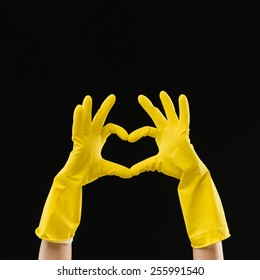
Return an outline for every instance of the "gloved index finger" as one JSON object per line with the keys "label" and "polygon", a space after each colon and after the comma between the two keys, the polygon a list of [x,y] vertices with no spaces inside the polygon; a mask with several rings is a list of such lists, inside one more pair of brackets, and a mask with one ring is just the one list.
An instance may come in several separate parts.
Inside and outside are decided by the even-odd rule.
{"label": "gloved index finger", "polygon": [[114,94],[111,94],[104,100],[99,109],[95,115],[93,119],[92,126],[93,124],[93,130],[95,130],[99,132],[101,132],[101,131],[106,119],[109,112],[113,106],[115,102],[116,98]]}
{"label": "gloved index finger", "polygon": [[128,134],[126,130],[122,127],[113,123],[108,123],[102,128],[101,135],[102,135],[104,139],[108,138],[110,134],[116,134],[123,140],[128,140]]}
{"label": "gloved index finger", "polygon": [[165,118],[158,108],[154,106],[150,100],[145,96],[143,95],[139,95],[138,98],[138,100],[140,104],[148,114],[151,118],[158,129],[167,125],[167,122]]}
{"label": "gloved index finger", "polygon": [[150,137],[156,138],[158,135],[158,130],[156,128],[148,126],[145,126],[135,130],[128,135],[128,141],[132,143],[137,141],[143,137],[149,136]]}

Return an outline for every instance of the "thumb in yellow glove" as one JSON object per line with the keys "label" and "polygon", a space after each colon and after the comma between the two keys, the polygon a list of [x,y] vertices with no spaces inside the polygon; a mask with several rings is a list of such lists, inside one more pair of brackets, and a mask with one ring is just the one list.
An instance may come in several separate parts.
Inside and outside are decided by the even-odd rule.
{"label": "thumb in yellow glove", "polygon": [[176,113],[172,101],[166,92],[160,91],[160,98],[165,112],[166,118],[152,103],[148,98],[143,95],[138,96],[138,100],[140,104],[149,115],[153,121],[156,127],[146,126],[133,131],[128,138],[128,142],[134,142],[145,136],[154,137],[159,150],[157,154],[136,164],[131,167],[132,174],[136,176],[142,172],[149,171],[157,171],[180,180],[178,187],[178,192],[187,232],[193,248],[198,248],[206,246],[228,238],[230,235],[222,205],[220,198],[209,171],[203,162],[199,158],[190,142],[189,133],[189,125],[190,121],[189,108],[187,97],[183,94],[179,96],[179,119]]}
{"label": "thumb in yellow glove", "polygon": [[127,140],[128,134],[123,128],[115,124],[109,123],[104,126],[105,121],[108,114],[115,102],[115,97],[112,93],[104,101],[92,120],[92,99],[88,94],[81,105],[77,105],[74,111],[72,133],[73,148],[65,165],[55,177],[51,188],[44,206],[39,226],[36,230],[36,234],[39,238],[54,242],[62,242],[66,243],[68,240],[72,240],[76,230],[80,223],[82,200],[82,187],[100,177],[108,175],[115,175],[124,178],[130,178],[132,175],[128,168],[113,162],[103,159],[101,155],[102,148],[105,143],[107,138],[111,133],[115,133],[123,140]]}

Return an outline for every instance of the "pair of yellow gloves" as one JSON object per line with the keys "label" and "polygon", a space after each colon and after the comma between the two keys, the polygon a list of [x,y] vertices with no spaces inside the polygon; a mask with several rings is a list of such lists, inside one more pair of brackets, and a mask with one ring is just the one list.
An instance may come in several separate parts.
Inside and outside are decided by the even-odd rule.
{"label": "pair of yellow gloves", "polygon": [[[111,123],[104,125],[107,116],[116,101],[115,95],[111,94],[106,98],[92,119],[92,99],[88,94],[81,105],[77,105],[74,111],[72,133],[73,148],[65,165],[55,177],[43,209],[40,223],[35,232],[39,238],[52,242],[67,243],[71,242],[80,223],[82,203],[82,187],[102,176],[113,175],[123,178],[130,178],[146,171],[157,171],[180,180],[177,188],[188,236],[192,247],[197,248],[206,246],[228,238],[230,235],[221,201],[209,171],[196,153],[190,141],[189,134],[189,127],[190,119],[188,99],[183,93],[179,97],[179,118],[177,115],[172,100],[166,92],[160,91],[160,97],[165,113],[156,108],[148,98],[143,95],[138,96],[138,101],[154,122],[155,127],[147,126],[138,129],[129,134],[121,126]],[[154,137],[159,150],[157,154],[134,165],[130,169],[121,165],[102,158],[101,152],[106,140],[112,132],[116,134],[124,141],[134,142],[145,136]]]}

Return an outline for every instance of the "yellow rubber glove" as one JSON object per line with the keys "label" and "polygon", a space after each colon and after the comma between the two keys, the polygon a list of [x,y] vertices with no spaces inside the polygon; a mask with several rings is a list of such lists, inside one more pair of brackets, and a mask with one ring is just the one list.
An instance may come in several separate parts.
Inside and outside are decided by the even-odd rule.
{"label": "yellow rubber glove", "polygon": [[178,118],[172,101],[167,93],[162,90],[160,97],[165,112],[166,118],[152,103],[148,98],[143,95],[138,96],[138,101],[151,118],[156,127],[145,126],[134,131],[128,137],[128,142],[134,142],[145,136],[154,137],[159,150],[157,154],[138,163],[131,167],[131,171],[134,176],[146,171],[157,171],[180,180],[178,187],[178,194],[187,231],[192,247],[197,248],[206,246],[228,238],[230,235],[224,212],[220,198],[209,171],[196,153],[193,146],[190,142],[189,133],[189,126],[190,120],[188,100],[184,94],[179,96],[179,113],[180,117]]}
{"label": "yellow rubber glove", "polygon": [[54,242],[65,242],[72,239],[76,230],[80,223],[82,202],[82,187],[100,177],[108,175],[115,175],[124,178],[129,178],[133,176],[128,168],[102,158],[101,154],[102,148],[105,143],[107,138],[111,133],[115,133],[123,140],[127,140],[128,134],[122,127],[111,123],[104,125],[107,116],[115,101],[115,97],[112,93],[104,101],[92,121],[92,100],[89,95],[84,98],[82,105],[77,105],[74,111],[72,133],[73,148],[65,165],[55,177],[46,201],[43,210],[39,226],[36,230],[36,234],[39,238]]}

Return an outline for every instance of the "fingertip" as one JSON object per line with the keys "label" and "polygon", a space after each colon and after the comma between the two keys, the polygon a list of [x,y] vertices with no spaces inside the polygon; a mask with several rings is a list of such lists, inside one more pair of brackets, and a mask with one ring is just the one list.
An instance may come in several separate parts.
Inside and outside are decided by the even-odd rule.
{"label": "fingertip", "polygon": [[150,165],[149,167],[148,160],[150,159],[145,159],[147,160],[144,160],[131,166],[130,170],[133,176],[136,176],[147,171],[151,170]]}
{"label": "fingertip", "polygon": [[138,101],[141,106],[145,109],[146,108],[153,107],[153,105],[149,98],[144,95],[139,95],[138,97]]}
{"label": "fingertip", "polygon": [[144,101],[146,98],[143,94],[140,94],[138,97],[138,102],[141,103],[143,99]]}
{"label": "fingertip", "polygon": [[127,131],[123,128],[122,127],[118,130],[118,134],[121,139],[125,141],[128,141],[128,135]]}
{"label": "fingertip", "polygon": [[83,100],[82,104],[83,108],[86,108],[91,107],[92,103],[92,99],[90,95],[86,95]]}
{"label": "fingertip", "polygon": [[111,100],[111,102],[115,103],[116,99],[116,98],[115,94],[111,94],[107,97]]}
{"label": "fingertip", "polygon": [[127,179],[132,178],[132,174],[129,168],[126,167],[118,164],[115,165],[117,165],[117,169],[113,174],[113,172],[109,175],[114,175],[124,179]]}
{"label": "fingertip", "polygon": [[82,105],[78,104],[78,106],[77,104],[74,110],[74,115],[75,117],[77,113],[78,115],[82,110]]}
{"label": "fingertip", "polygon": [[83,100],[83,102],[86,101],[92,101],[92,97],[90,95],[86,95]]}
{"label": "fingertip", "polygon": [[190,123],[190,112],[188,100],[185,94],[181,94],[179,97],[179,102],[180,120],[182,125],[186,128],[188,128]]}
{"label": "fingertip", "polygon": [[138,97],[138,99],[139,103],[143,102],[147,102],[151,103],[151,102],[148,97],[142,94],[141,93]]}
{"label": "fingertip", "polygon": [[73,139],[76,135],[80,135],[81,134],[81,130],[83,117],[83,110],[82,105],[77,105],[74,110],[73,115],[73,122],[72,129]]}
{"label": "fingertip", "polygon": [[117,170],[118,169],[115,173],[114,173],[110,175],[114,175],[124,179],[127,179],[132,178],[132,174],[129,168],[119,165],[118,166]]}
{"label": "fingertip", "polygon": [[159,95],[159,97],[162,103],[167,102],[170,98],[168,94],[164,91],[161,91]]}
{"label": "fingertip", "polygon": [[107,96],[103,102],[102,105],[105,104],[105,107],[111,109],[113,106],[116,100],[116,96],[113,94],[111,94]]}
{"label": "fingertip", "polygon": [[128,142],[132,143],[135,142],[133,136],[131,132],[128,136]]}
{"label": "fingertip", "polygon": [[186,107],[186,111],[187,110],[189,109],[189,105],[187,96],[184,94],[180,94],[179,99],[179,103],[182,107]]}
{"label": "fingertip", "polygon": [[185,101],[183,100],[187,101],[187,96],[184,94],[180,94],[179,99],[181,101]]}
{"label": "fingertip", "polygon": [[159,96],[162,97],[166,95],[167,95],[166,91],[162,90],[162,92],[161,90]]}
{"label": "fingertip", "polygon": [[75,110],[80,110],[78,109],[83,107],[82,106],[81,104],[77,104],[75,107]]}
{"label": "fingertip", "polygon": [[133,176],[130,170],[129,171],[129,172],[124,173],[124,176],[120,178],[127,179],[134,177]]}
{"label": "fingertip", "polygon": [[132,177],[134,176],[138,176],[141,172],[137,169],[134,167],[136,166],[132,166],[130,169]]}
{"label": "fingertip", "polygon": [[140,138],[139,133],[138,135],[137,131],[134,131],[128,135],[128,142],[133,143],[139,140]]}

